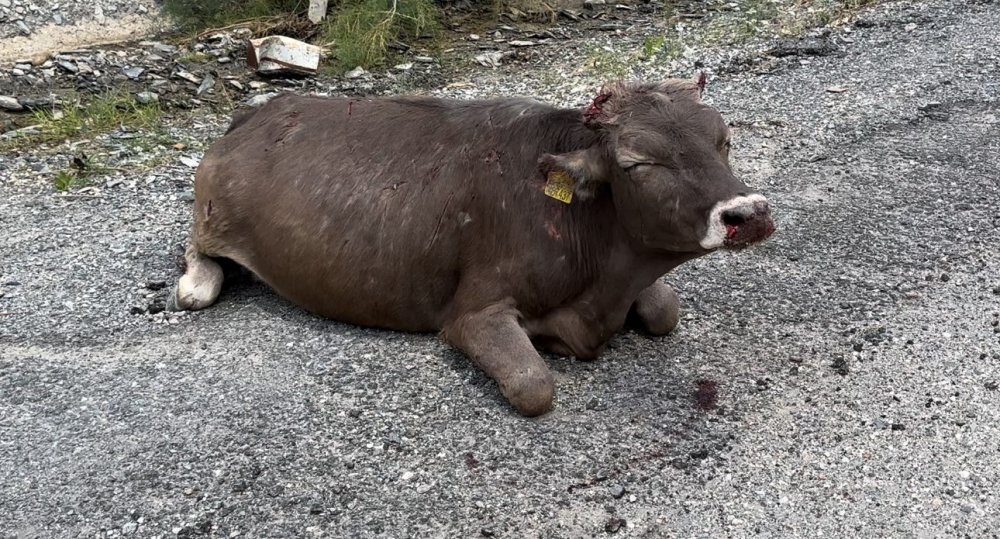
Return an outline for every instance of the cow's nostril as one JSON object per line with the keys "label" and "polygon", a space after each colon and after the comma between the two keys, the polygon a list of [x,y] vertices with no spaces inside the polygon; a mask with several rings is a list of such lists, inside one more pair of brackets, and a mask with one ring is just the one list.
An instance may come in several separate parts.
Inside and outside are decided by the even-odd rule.
{"label": "cow's nostril", "polygon": [[724,225],[731,226],[739,226],[743,224],[748,220],[744,213],[736,211],[727,211],[722,213],[721,218]]}

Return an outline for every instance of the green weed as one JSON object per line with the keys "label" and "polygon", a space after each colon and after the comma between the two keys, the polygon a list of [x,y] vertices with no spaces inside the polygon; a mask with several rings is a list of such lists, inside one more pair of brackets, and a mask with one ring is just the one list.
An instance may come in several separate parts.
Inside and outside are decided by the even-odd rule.
{"label": "green weed", "polygon": [[69,169],[60,171],[54,176],[52,182],[57,191],[64,192],[73,189],[78,189],[90,185],[89,178],[96,175],[104,174],[112,170],[105,165],[84,154],[77,156],[73,156]]}
{"label": "green weed", "polygon": [[644,39],[642,49],[644,59],[645,58],[651,58],[662,49],[666,41],[666,38],[663,34],[658,36],[650,36]]}
{"label": "green weed", "polygon": [[390,43],[404,37],[416,38],[425,33],[437,31],[439,12],[431,0],[347,0],[338,7],[323,34],[326,41],[334,43],[337,62],[341,69],[348,69],[358,66],[369,67],[385,60]]}
{"label": "green weed", "polygon": [[59,140],[81,136],[90,136],[108,132],[120,127],[132,128],[139,127],[148,127],[158,124],[162,111],[157,103],[141,104],[125,91],[112,91],[85,103],[79,101],[61,109],[52,111],[47,110],[35,112],[35,122],[41,125],[40,137],[45,141]]}
{"label": "green weed", "polygon": [[1,142],[0,149],[11,150],[33,145],[100,135],[118,128],[147,128],[158,125],[162,112],[158,104],[140,104],[128,91],[116,90],[84,101],[78,98],[74,102],[65,104],[59,109],[34,111],[31,123],[37,125],[37,129],[32,132]]}
{"label": "green weed", "polygon": [[88,185],[88,183],[73,172],[68,170],[64,170],[58,172],[53,178],[52,182],[55,189],[60,192],[65,192],[70,190],[84,187]]}

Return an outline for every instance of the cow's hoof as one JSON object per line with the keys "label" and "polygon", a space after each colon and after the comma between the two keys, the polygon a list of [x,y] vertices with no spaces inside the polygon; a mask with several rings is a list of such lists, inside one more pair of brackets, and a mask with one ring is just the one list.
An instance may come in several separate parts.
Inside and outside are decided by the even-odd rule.
{"label": "cow's hoof", "polygon": [[199,252],[190,244],[185,253],[187,268],[172,289],[167,304],[167,309],[171,311],[193,311],[205,308],[213,304],[219,296],[224,278],[224,272],[218,262]]}
{"label": "cow's hoof", "polygon": [[178,290],[175,284],[171,289],[166,300],[165,306],[165,310],[169,312],[177,312],[186,310],[178,306],[177,295]]}
{"label": "cow's hoof", "polygon": [[653,335],[666,335],[675,329],[679,322],[679,299],[672,287],[663,283],[657,283],[642,292],[635,305],[636,312],[646,330]]}
{"label": "cow's hoof", "polygon": [[531,371],[524,373],[519,373],[500,383],[501,392],[520,414],[529,417],[542,415],[551,409],[555,393],[555,382],[550,371],[546,368],[543,372]]}

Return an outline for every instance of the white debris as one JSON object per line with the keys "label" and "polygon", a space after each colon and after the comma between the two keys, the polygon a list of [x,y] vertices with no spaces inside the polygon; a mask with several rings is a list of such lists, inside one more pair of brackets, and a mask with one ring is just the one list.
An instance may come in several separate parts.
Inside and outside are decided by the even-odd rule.
{"label": "white debris", "polygon": [[249,40],[247,47],[247,63],[252,68],[263,74],[293,73],[309,75],[317,72],[322,48],[283,36],[269,36],[262,38]]}

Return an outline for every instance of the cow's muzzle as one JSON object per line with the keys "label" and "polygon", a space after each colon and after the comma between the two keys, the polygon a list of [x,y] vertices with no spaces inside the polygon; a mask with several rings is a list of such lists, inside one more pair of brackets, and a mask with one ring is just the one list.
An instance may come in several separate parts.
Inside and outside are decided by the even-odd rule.
{"label": "cow's muzzle", "polygon": [[720,218],[725,229],[724,247],[732,249],[740,249],[767,239],[776,229],[766,200],[762,199],[722,211]]}
{"label": "cow's muzzle", "polygon": [[741,195],[725,201],[717,203],[710,213],[706,237],[700,242],[703,248],[711,250],[722,247],[729,249],[741,249],[762,241],[772,235],[775,230],[775,225],[767,201],[761,194]]}

